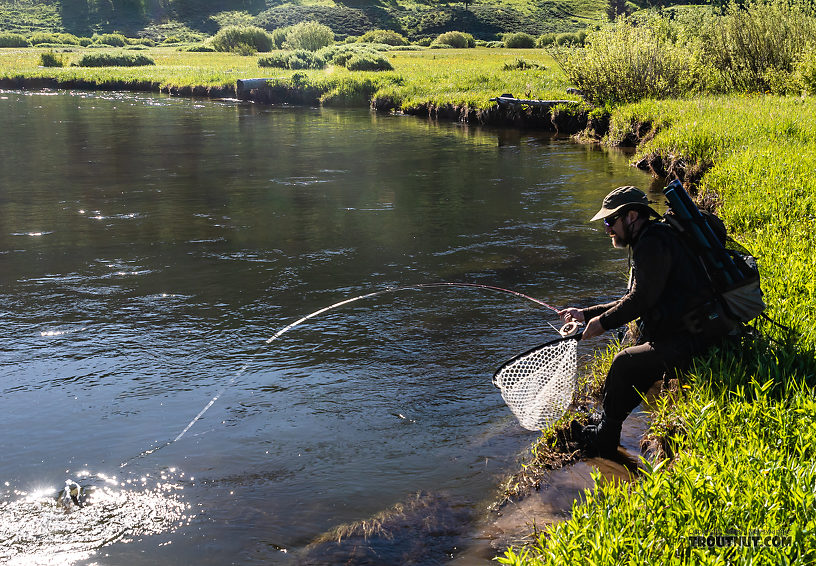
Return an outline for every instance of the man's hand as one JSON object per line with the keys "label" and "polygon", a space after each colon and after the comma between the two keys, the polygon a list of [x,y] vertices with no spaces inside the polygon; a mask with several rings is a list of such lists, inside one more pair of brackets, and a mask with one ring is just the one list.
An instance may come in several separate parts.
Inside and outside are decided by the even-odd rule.
{"label": "man's hand", "polygon": [[604,333],[605,331],[600,322],[600,317],[593,317],[587,324],[583,332],[582,339],[593,338],[600,335]]}
{"label": "man's hand", "polygon": [[572,321],[583,323],[585,320],[583,313],[580,309],[570,307],[560,311],[557,313],[563,322],[567,323]]}

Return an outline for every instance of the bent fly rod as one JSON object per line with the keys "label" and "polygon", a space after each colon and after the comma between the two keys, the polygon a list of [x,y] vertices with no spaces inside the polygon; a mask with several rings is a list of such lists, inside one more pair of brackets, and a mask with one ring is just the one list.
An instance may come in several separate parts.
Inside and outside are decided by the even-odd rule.
{"label": "bent fly rod", "polygon": [[[301,324],[326,312],[354,302],[386,294],[396,293],[409,290],[417,290],[437,288],[466,288],[487,290],[510,294],[529,301],[558,313],[558,309],[540,300],[520,292],[496,286],[476,283],[437,282],[435,283],[426,283],[386,288],[343,300],[317,310],[298,319],[279,330],[264,342],[250,357],[254,357],[259,351]],[[119,467],[125,467],[131,462],[151,454],[180,440],[203,416],[218,400],[223,393],[245,372],[249,365],[245,363],[184,428],[176,437],[157,447],[144,451],[137,456],[122,463]]]}

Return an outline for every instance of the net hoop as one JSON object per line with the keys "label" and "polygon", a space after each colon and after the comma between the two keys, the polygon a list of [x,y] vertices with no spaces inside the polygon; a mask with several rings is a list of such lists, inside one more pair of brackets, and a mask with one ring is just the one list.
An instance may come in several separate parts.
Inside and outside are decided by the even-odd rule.
{"label": "net hoop", "polygon": [[494,385],[499,388],[503,399],[524,428],[533,431],[547,429],[562,417],[571,403],[577,384],[577,342],[582,338],[582,331],[568,336],[564,336],[535,347],[512,358],[500,366],[493,376],[492,380]]}

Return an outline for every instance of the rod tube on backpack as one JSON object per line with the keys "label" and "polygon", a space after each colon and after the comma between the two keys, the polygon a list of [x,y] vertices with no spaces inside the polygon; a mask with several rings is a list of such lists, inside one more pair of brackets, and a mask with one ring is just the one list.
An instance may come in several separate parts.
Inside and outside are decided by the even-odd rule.
{"label": "rod tube on backpack", "polygon": [[662,190],[672,210],[681,218],[690,220],[689,226],[692,236],[702,248],[710,263],[718,269],[722,277],[724,286],[728,287],[741,279],[741,273],[731,257],[727,252],[721,242],[714,233],[705,218],[691,199],[679,180],[675,180]]}

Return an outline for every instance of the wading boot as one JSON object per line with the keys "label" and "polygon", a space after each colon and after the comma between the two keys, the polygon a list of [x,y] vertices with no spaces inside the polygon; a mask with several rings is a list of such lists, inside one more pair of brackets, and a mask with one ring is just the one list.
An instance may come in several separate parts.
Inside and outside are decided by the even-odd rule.
{"label": "wading boot", "polygon": [[623,421],[619,421],[603,416],[599,424],[580,425],[576,420],[572,422],[570,428],[572,439],[578,443],[586,456],[591,456],[598,455],[604,457],[609,457],[617,454],[617,448],[620,442],[620,438]]}

